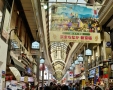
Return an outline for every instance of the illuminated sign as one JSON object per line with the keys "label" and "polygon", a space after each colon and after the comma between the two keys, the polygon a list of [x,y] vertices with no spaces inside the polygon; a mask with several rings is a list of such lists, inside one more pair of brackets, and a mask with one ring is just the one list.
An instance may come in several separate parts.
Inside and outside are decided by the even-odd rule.
{"label": "illuminated sign", "polygon": [[88,48],[85,52],[85,55],[89,56],[92,55],[92,51],[89,49]]}
{"label": "illuminated sign", "polygon": [[35,41],[34,43],[33,41],[31,48],[34,49],[39,49],[40,47],[40,46],[39,42]]}
{"label": "illuminated sign", "polygon": [[111,47],[111,42],[106,42],[106,46],[109,47]]}

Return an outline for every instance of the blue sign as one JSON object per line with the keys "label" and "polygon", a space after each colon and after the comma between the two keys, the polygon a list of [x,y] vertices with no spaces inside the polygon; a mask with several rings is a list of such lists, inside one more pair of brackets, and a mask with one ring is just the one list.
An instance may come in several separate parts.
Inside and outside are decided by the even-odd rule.
{"label": "blue sign", "polygon": [[11,43],[12,48],[17,49],[19,49],[19,46],[17,41],[16,40],[12,40]]}
{"label": "blue sign", "polygon": [[97,70],[93,69],[91,70],[90,71],[90,76],[94,75],[96,72],[96,71]]}
{"label": "blue sign", "polygon": [[106,46],[109,47],[111,47],[111,42],[106,42]]}

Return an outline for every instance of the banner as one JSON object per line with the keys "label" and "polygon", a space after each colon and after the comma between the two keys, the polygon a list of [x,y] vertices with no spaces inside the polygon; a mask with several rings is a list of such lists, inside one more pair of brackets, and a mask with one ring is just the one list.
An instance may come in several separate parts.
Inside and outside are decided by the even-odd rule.
{"label": "banner", "polygon": [[53,6],[52,10],[51,19],[51,26],[50,30],[53,31],[75,31],[90,32],[98,32],[100,29],[98,19],[98,10],[95,10],[91,8],[89,8],[85,6],[75,5],[67,4],[63,5],[65,4],[55,4],[57,5]]}
{"label": "banner", "polygon": [[94,33],[84,32],[80,32],[66,31],[50,31],[50,41],[57,42],[72,42],[85,43],[100,43],[101,41],[100,37],[100,33]]}

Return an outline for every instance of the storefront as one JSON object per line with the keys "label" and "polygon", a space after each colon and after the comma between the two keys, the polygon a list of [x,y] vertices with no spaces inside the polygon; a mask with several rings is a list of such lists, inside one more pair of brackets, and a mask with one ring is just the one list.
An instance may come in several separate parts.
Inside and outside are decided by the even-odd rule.
{"label": "storefront", "polygon": [[4,90],[3,89],[5,86],[5,78],[6,70],[6,66],[7,52],[7,47],[8,47],[6,43],[0,38],[0,90]]}
{"label": "storefront", "polygon": [[103,67],[102,66],[98,66],[90,70],[89,71],[89,82],[92,84],[101,84],[102,83],[101,79],[102,81],[103,73]]}

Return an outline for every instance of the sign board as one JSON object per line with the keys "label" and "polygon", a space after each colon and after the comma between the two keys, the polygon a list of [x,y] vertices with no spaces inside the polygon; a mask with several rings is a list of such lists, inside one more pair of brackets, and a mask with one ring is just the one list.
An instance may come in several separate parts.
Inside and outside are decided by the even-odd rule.
{"label": "sign board", "polygon": [[56,41],[61,42],[72,42],[85,43],[100,43],[101,42],[100,37],[100,33],[96,33],[82,32],[81,32],[67,31],[50,31],[50,41],[51,41],[55,42],[54,41],[58,42]]}
{"label": "sign board", "polygon": [[24,82],[28,82],[28,76],[25,76],[24,78]]}
{"label": "sign board", "polygon": [[61,31],[73,31],[88,32],[96,32],[100,30],[98,19],[98,10],[95,9],[95,10],[92,8],[87,7],[87,6],[78,5],[64,4],[66,5],[62,4],[54,4],[53,7],[55,8],[52,8],[51,15],[52,19],[51,17],[51,28],[50,26],[51,31],[53,31],[57,30],[58,32]]}
{"label": "sign board", "polygon": [[95,75],[96,71],[96,69],[92,69],[91,71],[90,69],[90,75]]}
{"label": "sign board", "polygon": [[39,53],[39,50],[31,50],[31,55],[39,55],[40,51]]}
{"label": "sign board", "polygon": [[40,49],[40,45],[39,42],[35,41],[34,43],[33,41],[31,48],[34,49]]}
{"label": "sign board", "polygon": [[11,45],[13,49],[19,49],[19,45],[17,41],[15,40],[11,40]]}
{"label": "sign board", "polygon": [[111,42],[107,41],[109,42],[106,42],[106,47],[111,47]]}
{"label": "sign board", "polygon": [[15,53],[13,54],[17,54],[20,55],[21,53],[21,49],[16,49],[12,51]]}
{"label": "sign board", "polygon": [[7,10],[9,9],[6,9],[4,21],[3,26],[2,36],[3,36],[7,41],[9,37],[9,33],[10,21],[10,15],[11,15],[9,11]]}

